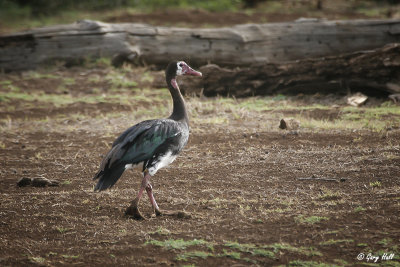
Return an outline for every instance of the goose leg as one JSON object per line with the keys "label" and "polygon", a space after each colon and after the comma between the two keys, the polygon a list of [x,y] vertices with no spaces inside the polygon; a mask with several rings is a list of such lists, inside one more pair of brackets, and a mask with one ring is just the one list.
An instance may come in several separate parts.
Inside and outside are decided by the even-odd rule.
{"label": "goose leg", "polygon": [[125,214],[125,215],[133,218],[134,219],[142,220],[145,219],[141,213],[140,212],[138,208],[139,203],[145,189],[146,189],[147,192],[147,187],[150,185],[149,182],[150,176],[147,171],[146,171],[142,181],[140,189],[135,199],[131,202],[130,206],[126,209]]}
{"label": "goose leg", "polygon": [[156,201],[153,195],[152,191],[152,187],[150,183],[148,183],[148,185],[146,187],[146,191],[147,193],[154,210],[156,215],[158,216],[162,214],[161,213],[158,206]]}
{"label": "goose leg", "polygon": [[150,183],[148,183],[148,185],[146,187],[146,191],[150,200],[156,215],[156,216],[160,216],[164,215],[165,216],[174,216],[180,218],[190,218],[191,216],[191,215],[183,211],[164,211],[166,210],[160,211],[160,210],[152,193],[152,187]]}

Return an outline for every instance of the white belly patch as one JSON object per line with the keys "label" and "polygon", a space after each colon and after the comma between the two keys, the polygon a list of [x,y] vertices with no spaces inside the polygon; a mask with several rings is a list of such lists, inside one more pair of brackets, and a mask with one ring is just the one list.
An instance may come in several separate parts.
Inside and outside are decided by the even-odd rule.
{"label": "white belly patch", "polygon": [[153,165],[154,166],[148,169],[149,173],[151,176],[155,175],[158,170],[170,164],[176,159],[177,155],[172,155],[172,152],[168,152],[163,156],[159,158],[157,162]]}

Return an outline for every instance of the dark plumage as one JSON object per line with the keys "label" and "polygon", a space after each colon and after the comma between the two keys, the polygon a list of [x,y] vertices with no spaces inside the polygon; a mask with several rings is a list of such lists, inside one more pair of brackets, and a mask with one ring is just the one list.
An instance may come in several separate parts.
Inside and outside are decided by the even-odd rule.
{"label": "dark plumage", "polygon": [[168,118],[143,121],[129,128],[120,135],[114,142],[111,149],[104,158],[100,166],[100,169],[93,179],[99,179],[94,191],[101,191],[112,187],[118,180],[126,169],[138,164],[142,164],[142,170],[144,175],[141,187],[139,193],[126,212],[126,214],[131,215],[136,218],[143,218],[138,209],[138,204],[145,188],[157,215],[161,214],[152,193],[152,188],[149,180],[160,168],[164,167],[173,162],[176,157],[186,144],[189,136],[189,123],[184,101],[176,81],[176,76],[181,75],[190,75],[201,76],[202,73],[192,70],[185,62],[181,61],[179,62],[171,62],[166,69],[166,79],[173,101],[173,112]]}

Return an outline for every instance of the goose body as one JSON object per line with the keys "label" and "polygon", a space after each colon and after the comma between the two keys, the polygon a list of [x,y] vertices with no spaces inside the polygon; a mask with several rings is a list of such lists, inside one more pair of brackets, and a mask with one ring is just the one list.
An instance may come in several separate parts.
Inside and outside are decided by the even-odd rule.
{"label": "goose body", "polygon": [[188,75],[201,76],[201,73],[194,70],[184,62],[171,62],[166,69],[166,79],[173,101],[173,112],[168,118],[143,121],[127,129],[114,141],[110,150],[101,162],[100,169],[93,179],[98,180],[94,191],[101,191],[112,187],[118,180],[126,169],[136,166],[141,166],[144,177],[138,195],[127,210],[126,214],[138,219],[143,218],[138,209],[138,204],[144,190],[146,190],[157,215],[161,213],[152,193],[152,188],[150,184],[150,178],[156,174],[158,170],[172,163],[188,142],[189,134],[189,122],[184,100],[181,94],[176,80],[176,76],[183,75]]}
{"label": "goose body", "polygon": [[96,191],[101,191],[112,187],[118,180],[124,171],[137,165],[141,166],[143,172],[147,169],[150,175],[154,176],[158,170],[172,163],[187,143],[189,136],[189,129],[187,124],[169,119],[156,119],[141,122],[131,127],[121,134],[114,142],[111,149],[103,161],[99,171],[94,178],[99,180],[95,188]]}

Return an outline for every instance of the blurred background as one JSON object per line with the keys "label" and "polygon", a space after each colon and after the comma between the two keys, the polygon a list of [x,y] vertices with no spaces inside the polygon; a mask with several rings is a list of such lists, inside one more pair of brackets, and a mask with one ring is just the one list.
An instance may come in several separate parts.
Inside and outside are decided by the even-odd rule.
{"label": "blurred background", "polygon": [[175,0],[170,1],[158,0],[58,0],[51,1],[45,0],[0,0],[0,32],[4,33],[48,25],[70,23],[80,19],[90,19],[108,22],[139,22],[157,25],[191,27],[215,27],[246,23],[259,23],[285,21],[291,21],[303,17],[309,17],[331,19],[337,19],[400,18],[400,0],[338,0],[334,1],[324,0],[222,0],[219,1]]}

